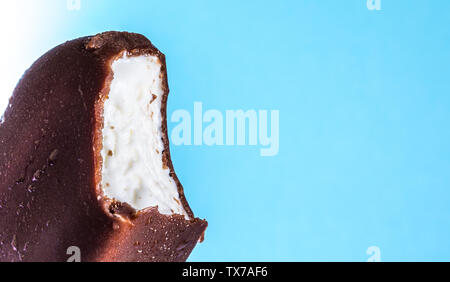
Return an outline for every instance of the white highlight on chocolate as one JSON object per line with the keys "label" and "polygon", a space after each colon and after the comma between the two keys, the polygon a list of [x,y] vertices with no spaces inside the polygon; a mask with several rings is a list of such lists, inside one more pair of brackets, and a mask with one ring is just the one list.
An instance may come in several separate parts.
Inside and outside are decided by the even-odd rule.
{"label": "white highlight on chocolate", "polygon": [[164,147],[162,139],[162,122],[161,109],[163,90],[160,76],[161,66],[160,60],[154,56],[143,56],[129,57],[125,55],[112,63],[114,78],[111,83],[110,92],[104,106],[103,148],[101,154],[103,159],[102,176],[102,185],[105,195],[109,198],[128,203],[137,210],[158,206],[159,212],[163,214],[180,214],[189,218],[181,203],[175,181],[169,174],[170,170],[163,167],[162,154]]}

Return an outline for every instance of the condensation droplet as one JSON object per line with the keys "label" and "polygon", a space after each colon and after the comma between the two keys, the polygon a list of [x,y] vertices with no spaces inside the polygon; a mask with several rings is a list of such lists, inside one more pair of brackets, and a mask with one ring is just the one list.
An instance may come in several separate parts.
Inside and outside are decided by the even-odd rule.
{"label": "condensation droplet", "polygon": [[34,191],[34,187],[31,185],[30,184],[27,188],[27,191],[31,193],[32,192]]}
{"label": "condensation droplet", "polygon": [[49,156],[48,161],[49,161],[49,165],[51,166],[55,165],[55,162],[57,158],[59,152],[58,149],[54,149],[56,150],[53,150]]}
{"label": "condensation droplet", "polygon": [[13,235],[12,241],[11,242],[11,246],[13,250],[13,251],[17,252],[17,242],[16,235]]}
{"label": "condensation droplet", "polygon": [[32,182],[35,182],[39,180],[41,176],[42,172],[41,170],[37,170],[33,175],[32,180]]}

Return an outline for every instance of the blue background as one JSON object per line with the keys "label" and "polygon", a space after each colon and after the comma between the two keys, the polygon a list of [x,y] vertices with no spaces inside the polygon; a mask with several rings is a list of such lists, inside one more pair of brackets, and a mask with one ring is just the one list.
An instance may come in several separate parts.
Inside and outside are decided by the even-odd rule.
{"label": "blue background", "polygon": [[172,146],[173,161],[195,214],[210,221],[205,242],[197,247],[189,259],[194,261],[367,261],[367,247],[379,246],[382,261],[448,261],[450,257],[450,190],[450,135],[448,125],[450,121],[450,33],[450,1],[382,0],[382,11],[368,11],[365,0],[279,1],[185,1],[157,1],[81,0],[81,11],[67,11],[65,1],[45,0],[34,24],[49,23],[48,28],[39,31],[39,37],[28,43],[37,56],[57,44],[77,37],[109,30],[133,31],[146,35],[167,57],[170,89],[169,114],[178,109],[193,110],[193,101],[203,102],[203,108],[224,111],[230,109],[274,109],[280,111],[280,153],[274,157],[260,157],[258,147],[202,146]]}

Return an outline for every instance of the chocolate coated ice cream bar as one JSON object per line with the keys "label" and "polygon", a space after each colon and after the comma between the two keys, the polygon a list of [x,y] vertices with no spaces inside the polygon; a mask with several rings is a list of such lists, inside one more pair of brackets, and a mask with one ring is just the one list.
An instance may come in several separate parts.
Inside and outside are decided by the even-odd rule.
{"label": "chocolate coated ice cream bar", "polygon": [[166,115],[168,88],[165,58],[143,35],[123,32],[107,32],[93,36],[67,42],[53,49],[37,60],[23,76],[15,90],[0,125],[0,261],[67,261],[67,250],[71,247],[79,248],[82,261],[185,261],[195,246],[203,237],[208,222],[194,217],[184,195],[183,188],[176,175],[170,157]]}

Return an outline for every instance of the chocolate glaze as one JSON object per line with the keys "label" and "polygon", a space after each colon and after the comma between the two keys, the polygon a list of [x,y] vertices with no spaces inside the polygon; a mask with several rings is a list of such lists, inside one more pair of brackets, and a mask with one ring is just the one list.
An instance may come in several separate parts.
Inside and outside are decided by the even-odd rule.
{"label": "chocolate glaze", "polygon": [[[4,116],[4,121],[0,126],[0,261],[67,261],[66,251],[72,245],[80,248],[82,261],[185,261],[197,243],[202,237],[207,225],[206,221],[195,218],[185,198],[183,189],[174,171],[170,156],[166,112],[168,89],[165,57],[142,35],[123,32],[107,32],[91,37],[85,37],[67,42],[51,50],[35,62],[26,72],[15,89]],[[103,196],[101,185],[101,158],[103,118],[103,103],[107,96],[112,78],[111,63],[125,52],[131,56],[149,54],[157,56],[162,64],[164,94],[161,112],[164,147],[163,164],[168,167],[178,187],[180,199],[191,220],[187,220],[181,215],[161,215],[155,207],[136,212],[129,204],[114,201]]]}

